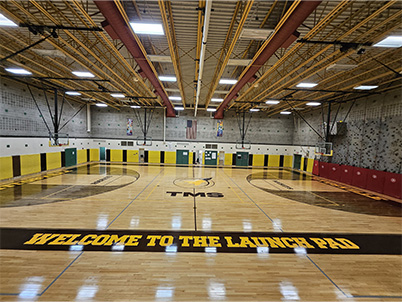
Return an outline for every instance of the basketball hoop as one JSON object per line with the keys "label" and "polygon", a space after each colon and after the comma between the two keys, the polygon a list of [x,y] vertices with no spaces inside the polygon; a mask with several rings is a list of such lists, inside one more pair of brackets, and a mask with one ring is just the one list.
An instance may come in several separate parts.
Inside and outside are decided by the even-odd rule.
{"label": "basketball hoop", "polygon": [[139,146],[152,146],[152,138],[150,137],[146,137],[145,139],[142,137],[137,137],[136,140],[136,145]]}
{"label": "basketball hoop", "polygon": [[69,135],[66,133],[49,133],[49,147],[59,147],[68,146],[69,144]]}
{"label": "basketball hoop", "polygon": [[238,140],[237,142],[236,140],[236,149],[247,149],[247,150],[251,149],[251,143],[248,141],[242,141]]}
{"label": "basketball hoop", "polygon": [[314,154],[317,156],[322,156],[329,157],[333,156],[333,147],[331,142],[319,142],[321,143],[317,143],[315,146]]}

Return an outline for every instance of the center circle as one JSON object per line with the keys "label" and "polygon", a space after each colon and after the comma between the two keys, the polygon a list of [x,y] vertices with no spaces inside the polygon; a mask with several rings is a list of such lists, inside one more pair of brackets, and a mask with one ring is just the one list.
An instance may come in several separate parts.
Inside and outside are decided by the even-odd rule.
{"label": "center circle", "polygon": [[173,182],[176,186],[184,188],[208,188],[214,186],[215,184],[216,183],[210,178],[179,178],[174,180]]}

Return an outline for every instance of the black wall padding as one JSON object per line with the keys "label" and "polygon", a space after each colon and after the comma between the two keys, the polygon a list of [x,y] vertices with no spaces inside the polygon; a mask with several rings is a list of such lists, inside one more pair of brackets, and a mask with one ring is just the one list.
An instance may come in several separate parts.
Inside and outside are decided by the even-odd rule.
{"label": "black wall padding", "polygon": [[165,161],[165,151],[161,151],[160,154],[160,163],[164,163]]}
{"label": "black wall padding", "polygon": [[40,155],[41,171],[46,171],[47,169],[46,157],[46,153],[41,153]]}
{"label": "black wall padding", "polygon": [[16,156],[12,156],[13,168],[13,177],[21,176],[21,171],[20,156],[18,155],[14,155]]}

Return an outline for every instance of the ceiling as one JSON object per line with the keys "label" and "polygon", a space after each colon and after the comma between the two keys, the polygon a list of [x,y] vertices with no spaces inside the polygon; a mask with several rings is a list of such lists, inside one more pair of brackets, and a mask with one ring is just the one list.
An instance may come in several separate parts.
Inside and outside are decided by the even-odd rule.
{"label": "ceiling", "polygon": [[[105,18],[95,1],[21,1],[8,0],[0,2],[0,13],[17,24],[28,24],[32,27],[0,27],[0,74],[4,77],[12,77],[5,68],[18,66],[33,72],[31,77],[13,77],[17,80],[37,86],[80,91],[82,96],[68,97],[80,102],[103,102],[117,109],[133,105],[148,106],[170,106],[170,101],[166,97],[181,97],[181,101],[171,101],[176,108],[182,106],[195,112],[208,108],[233,109],[242,112],[256,107],[270,116],[286,110],[303,112],[314,108],[304,105],[310,101],[326,102],[345,102],[372,94],[401,88],[402,57],[401,48],[374,47],[369,45],[377,42],[390,35],[402,35],[402,1],[324,1],[296,27],[300,38],[310,41],[332,42],[328,44],[299,42],[295,40],[288,46],[275,49],[273,55],[258,65],[254,76],[230,98],[230,91],[237,85],[219,84],[220,78],[241,79],[258,59],[262,52],[267,49],[286,24],[294,20],[293,13],[301,1],[224,1],[212,0],[206,40],[199,96],[197,101],[197,81],[199,77],[204,20],[208,6],[206,1],[113,1],[122,20],[128,22],[158,23],[164,26],[164,35],[137,35],[130,29],[131,40],[137,40],[143,59],[131,51],[105,27],[103,31],[91,31],[86,29],[96,27],[101,28]],[[263,41],[242,36],[243,29],[273,29],[275,31]],[[77,79],[71,71],[90,71],[96,77],[88,80]],[[155,88],[155,79],[162,75],[176,76],[177,82],[156,81],[162,90]],[[153,83],[149,74],[144,74],[139,64],[139,60],[149,65],[155,76]],[[311,89],[300,89],[295,86],[301,82],[313,82],[319,84]],[[371,91],[359,91],[352,88],[360,85],[379,85]],[[249,59],[249,66],[233,65],[233,59]],[[9,58],[5,58],[46,37],[46,40]],[[110,92],[122,92],[126,97],[122,99],[111,97]],[[162,56],[172,62],[157,62],[152,55]],[[279,104],[273,105],[264,104],[267,99],[281,100]],[[70,29],[56,29],[53,36],[51,26],[66,27]],[[226,99],[223,103],[210,101],[212,99]],[[34,33],[46,26],[42,32]]]}

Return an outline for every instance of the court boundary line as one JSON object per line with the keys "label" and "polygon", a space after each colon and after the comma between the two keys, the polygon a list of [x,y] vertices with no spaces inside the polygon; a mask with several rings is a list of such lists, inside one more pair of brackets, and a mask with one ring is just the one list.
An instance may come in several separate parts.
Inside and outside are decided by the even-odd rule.
{"label": "court boundary line", "polygon": [[77,255],[75,259],[65,268],[63,270],[47,287],[39,294],[38,295],[38,296],[42,296],[57,280],[61,277],[68,268],[72,266],[75,262],[84,252],[83,251],[78,255]]}
{"label": "court boundary line", "polygon": [[[62,271],[59,275],[55,277],[47,287],[41,292],[33,296],[40,297],[63,275],[66,270],[72,266],[75,262],[84,252],[83,250],[82,252],[73,259]],[[18,296],[22,293],[0,293],[0,296]]]}
{"label": "court boundary line", "polygon": [[[397,296],[375,295],[358,295],[348,294],[343,291],[313,260],[307,255],[305,256],[338,290],[347,298],[375,298],[379,299],[383,298],[396,299],[401,299],[402,296]],[[68,264],[58,276],[54,278],[50,284],[40,293],[34,296],[40,297],[69,269],[80,257],[85,251],[82,251]],[[116,217],[112,220],[110,224],[106,226],[105,230],[107,230],[112,223],[137,199],[154,180],[161,174],[163,170],[161,170],[146,186],[142,189]],[[246,193],[230,176],[226,174],[223,169],[223,174],[229,178],[243,193],[251,201],[252,201],[257,208],[273,223],[273,221],[267,213]],[[18,296],[22,293],[0,293],[0,296]],[[282,228],[279,228],[280,232],[284,232]],[[194,166],[193,168],[193,174],[194,172]],[[195,202],[195,196],[194,199]]]}
{"label": "court boundary line", "polygon": [[[402,298],[402,296],[391,296],[371,295],[358,295],[346,294],[319,266],[307,255],[306,254],[307,259],[328,279],[346,298],[389,298],[394,299]],[[223,169],[223,174],[227,176],[247,197],[250,200],[262,211],[267,218],[269,218],[272,223],[274,223],[273,221],[267,213],[259,207],[253,199],[246,193],[243,190],[230,176],[226,174],[224,170]],[[279,228],[281,232],[284,232],[282,228]]]}
{"label": "court boundary line", "polygon": [[151,182],[150,182],[136,195],[122,211],[106,226],[105,230],[107,230],[114,221],[130,206],[139,196],[140,195],[146,190],[151,183],[153,183],[156,178],[161,174],[163,170],[161,169],[159,173],[153,178]]}
{"label": "court boundary line", "polygon": [[[273,223],[274,223],[273,219],[253,200],[245,191],[244,193],[244,191],[232,178],[223,171],[223,174],[229,178],[243,193],[250,201],[252,201],[257,208]],[[284,232],[282,228],[279,228],[281,232]]]}

